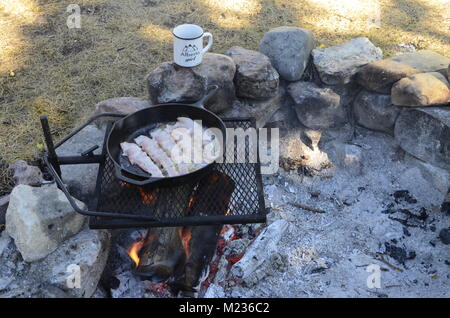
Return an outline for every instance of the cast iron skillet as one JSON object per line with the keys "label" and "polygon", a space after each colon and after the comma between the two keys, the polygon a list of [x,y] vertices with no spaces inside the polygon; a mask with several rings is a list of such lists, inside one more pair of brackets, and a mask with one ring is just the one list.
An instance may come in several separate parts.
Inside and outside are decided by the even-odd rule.
{"label": "cast iron skillet", "polygon": [[125,141],[133,143],[135,138],[142,134],[148,135],[149,131],[156,127],[157,124],[174,122],[181,116],[190,118],[193,120],[202,120],[203,127],[208,128],[218,128],[222,133],[224,139],[222,145],[225,145],[226,131],[226,127],[223,121],[216,115],[210,111],[205,109],[204,105],[208,100],[214,96],[218,89],[218,85],[210,86],[206,95],[197,103],[191,104],[172,103],[155,105],[135,112],[115,122],[107,138],[107,152],[115,167],[115,175],[119,180],[139,186],[149,185],[160,186],[173,186],[199,178],[212,168],[213,162],[192,172],[180,176],[159,178],[153,177],[135,165],[131,165],[127,159],[122,154],[120,143]]}

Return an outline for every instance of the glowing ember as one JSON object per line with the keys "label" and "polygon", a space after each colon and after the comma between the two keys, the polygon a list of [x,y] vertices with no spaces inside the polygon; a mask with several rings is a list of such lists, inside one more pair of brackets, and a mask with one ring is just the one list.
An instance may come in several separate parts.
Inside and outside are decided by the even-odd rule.
{"label": "glowing ember", "polygon": [[155,202],[156,197],[153,193],[149,193],[145,191],[142,187],[139,187],[139,191],[142,198],[142,204],[147,205],[151,204],[154,200]]}
{"label": "glowing ember", "polygon": [[190,209],[195,201],[195,196],[192,196],[189,201],[188,205],[188,209],[189,207]]}

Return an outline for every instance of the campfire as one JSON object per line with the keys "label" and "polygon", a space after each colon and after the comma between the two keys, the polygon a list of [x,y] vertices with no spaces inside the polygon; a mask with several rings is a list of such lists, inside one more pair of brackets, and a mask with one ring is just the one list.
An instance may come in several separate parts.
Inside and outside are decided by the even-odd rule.
{"label": "campfire", "polygon": [[[158,294],[193,297],[198,294],[203,286],[207,286],[217,271],[217,263],[228,243],[238,238],[235,227],[229,226],[222,227],[223,224],[263,222],[265,218],[265,213],[259,164],[250,162],[238,165],[223,163],[216,163],[212,170],[200,178],[192,178],[176,186],[157,186],[131,183],[116,177],[115,165],[104,152],[101,156],[95,157],[92,153],[76,158],[52,157],[52,149],[51,136],[47,133],[49,144],[49,155],[46,160],[50,170],[58,184],[68,196],[69,192],[60,178],[60,164],[73,163],[83,163],[94,158],[99,161],[99,176],[97,180],[95,205],[91,207],[92,211],[83,211],[73,204],[79,212],[90,216],[90,227],[94,229],[111,229],[146,228],[146,232],[142,234],[126,247],[128,257],[131,261],[129,271],[136,277],[148,283],[147,287]],[[233,127],[251,127],[252,123],[245,119],[233,119],[226,122]],[[240,255],[235,255],[228,260],[231,265],[239,261]],[[43,118],[44,132],[47,125]]]}
{"label": "campfire", "polygon": [[[128,254],[133,262],[133,272],[140,277],[153,283],[165,283],[173,294],[183,293],[187,297],[198,291],[198,286],[202,283],[201,279],[208,271],[208,266],[215,254],[223,249],[225,241],[231,239],[225,230],[227,227],[222,228],[219,224],[209,226],[191,226],[164,228],[150,228],[143,237],[139,237],[128,249]],[[223,173],[214,173],[202,184],[186,202],[186,206],[183,216],[204,214],[205,202],[213,197],[219,202],[224,215],[230,212],[230,202],[234,188],[234,181]],[[142,198],[142,204],[150,204],[158,199],[150,192],[146,192],[141,186],[134,190],[138,191]],[[216,211],[218,215],[221,211]]]}

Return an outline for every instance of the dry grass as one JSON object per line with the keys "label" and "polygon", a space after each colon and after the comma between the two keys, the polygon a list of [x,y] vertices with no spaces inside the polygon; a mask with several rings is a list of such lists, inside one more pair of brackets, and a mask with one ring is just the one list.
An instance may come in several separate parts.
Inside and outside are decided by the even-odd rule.
{"label": "dry grass", "polygon": [[[199,24],[215,35],[214,52],[224,53],[232,44],[256,49],[263,34],[270,28],[283,25],[301,26],[310,29],[315,33],[318,43],[325,46],[333,45],[358,36],[367,36],[385,51],[385,55],[394,54],[397,43],[410,43],[421,49],[428,48],[449,56],[450,48],[450,0],[207,0],[9,0],[0,0],[0,146],[3,151],[0,160],[8,162],[21,158],[30,159],[39,154],[43,147],[38,115],[48,114],[55,134],[59,136],[92,114],[95,103],[108,98],[120,96],[146,96],[144,81],[146,73],[162,61],[171,59],[171,29],[176,25],[186,22]],[[82,7],[81,29],[67,29],[67,5],[76,2]],[[381,14],[381,28],[374,27],[370,22],[379,7]]]}

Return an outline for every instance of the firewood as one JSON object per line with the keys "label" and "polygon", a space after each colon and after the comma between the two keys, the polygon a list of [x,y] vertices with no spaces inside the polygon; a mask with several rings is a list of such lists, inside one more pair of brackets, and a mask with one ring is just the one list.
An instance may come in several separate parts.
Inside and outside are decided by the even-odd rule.
{"label": "firewood", "polygon": [[242,259],[232,267],[231,272],[233,275],[244,280],[244,281],[261,266],[264,261],[272,254],[276,252],[277,248],[277,244],[288,227],[288,223],[284,220],[277,220],[265,229],[263,231],[249,247]]}

